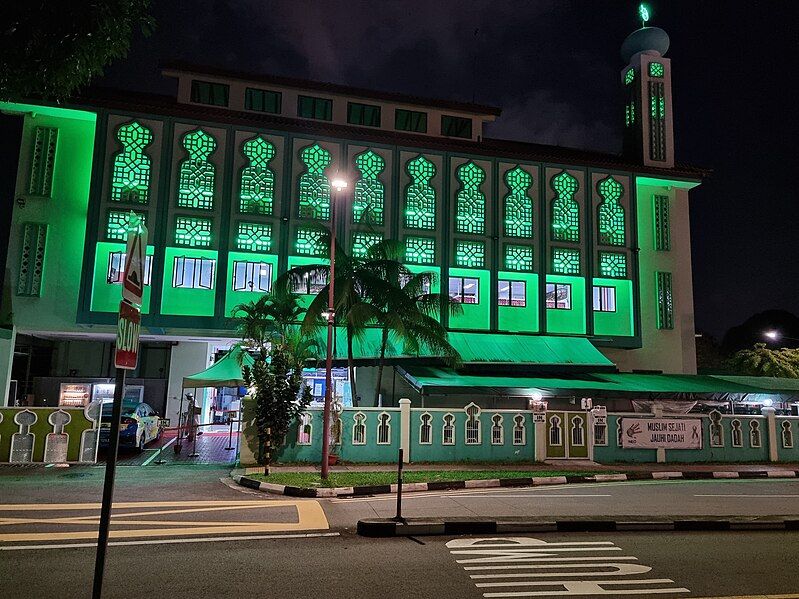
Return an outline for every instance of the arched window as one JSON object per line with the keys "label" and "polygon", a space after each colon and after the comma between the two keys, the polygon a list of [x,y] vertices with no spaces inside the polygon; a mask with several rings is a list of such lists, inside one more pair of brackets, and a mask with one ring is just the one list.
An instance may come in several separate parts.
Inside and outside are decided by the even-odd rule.
{"label": "arched window", "polygon": [[455,418],[453,414],[448,413],[443,416],[442,439],[442,445],[455,445]]}
{"label": "arched window", "polygon": [[420,417],[419,443],[425,445],[432,444],[432,417],[429,413],[425,412]]}
{"label": "arched window", "polygon": [[793,448],[793,434],[790,421],[785,420],[781,424],[781,432],[782,444],[783,448]]}
{"label": "arched window", "polygon": [[215,166],[208,158],[216,151],[217,143],[213,137],[200,128],[186,134],[183,139],[183,146],[186,152],[186,158],[180,163],[177,202],[178,207],[200,209],[209,211],[214,209],[215,176]]}
{"label": "arched window", "polygon": [[584,422],[583,418],[580,416],[574,416],[571,420],[571,446],[585,446]]}
{"label": "arched window", "polygon": [[361,176],[355,183],[352,210],[353,223],[365,222],[371,224],[382,226],[384,222],[384,186],[379,177],[385,167],[385,161],[381,156],[371,150],[367,151],[355,156],[355,164]]}
{"label": "arched window", "polygon": [[608,446],[608,440],[607,436],[608,428],[607,424],[599,424],[594,421],[594,446]]}
{"label": "arched window", "polygon": [[623,435],[622,420],[619,416],[616,420],[616,440],[618,448],[622,448],[623,444],[623,439],[622,441]]}
{"label": "arched window", "polygon": [[734,419],[731,423],[732,447],[743,447],[741,424],[740,420]]}
{"label": "arched window", "polygon": [[456,197],[456,232],[481,235],[485,233],[485,195],[480,189],[486,177],[484,170],[471,161],[457,168],[456,176],[461,185]]}
{"label": "arched window", "polygon": [[551,179],[551,186],[556,194],[551,204],[551,224],[553,241],[563,241],[579,243],[580,239],[580,210],[578,202],[573,198],[579,189],[579,184],[576,178],[564,171]]}
{"label": "arched window", "polygon": [[405,189],[405,227],[411,229],[436,230],[436,190],[430,183],[436,172],[436,166],[421,155],[406,163],[406,169],[410,178],[410,182]]}
{"label": "arched window", "polygon": [[503,416],[499,414],[494,414],[491,419],[492,423],[491,434],[491,445],[504,445],[504,437]]}
{"label": "arched window", "polygon": [[299,176],[299,201],[297,205],[298,217],[302,218],[326,221],[330,219],[330,207],[331,193],[330,184],[324,170],[332,163],[331,153],[318,144],[314,144],[301,149],[300,158],[305,167],[305,171]]}
{"label": "arched window", "polygon": [[312,442],[312,431],[313,427],[312,422],[312,414],[308,413],[304,413],[300,415],[298,426],[297,443],[299,445],[310,445]]}
{"label": "arched window", "polygon": [[151,174],[151,160],[144,152],[145,148],[149,146],[153,139],[152,131],[138,122],[134,121],[120,126],[117,130],[116,136],[122,146],[122,150],[114,155],[113,168],[111,179],[111,201],[144,204],[149,204],[149,189]]}
{"label": "arched window", "polygon": [[709,413],[710,423],[710,443],[711,447],[723,447],[724,443],[723,425],[722,425],[720,412],[714,410]]}
{"label": "arched window", "polygon": [[249,162],[241,169],[239,192],[239,209],[240,213],[267,215],[273,215],[274,187],[274,173],[268,164],[275,157],[275,148],[272,143],[260,136],[256,136],[243,143],[242,152]]}
{"label": "arched window", "polygon": [[473,445],[481,443],[480,426],[480,421],[479,417],[481,409],[476,404],[470,403],[464,409],[466,413],[465,430],[466,445]]}
{"label": "arched window", "polygon": [[626,245],[625,224],[625,214],[624,209],[619,202],[623,194],[623,186],[610,175],[599,182],[597,186],[599,196],[603,199],[597,208],[598,243],[602,245],[621,246]]}
{"label": "arched window", "polygon": [[561,418],[556,415],[551,415],[548,422],[549,428],[548,437],[550,446],[558,446],[562,445],[562,431]]}
{"label": "arched window", "polygon": [[352,442],[353,445],[364,445],[366,442],[366,418],[365,414],[361,412],[357,412],[353,417]]}
{"label": "arched window", "polygon": [[386,445],[391,443],[391,427],[390,423],[391,415],[385,412],[381,412],[378,418],[377,440],[377,444],[382,445]]}
{"label": "arched window", "polygon": [[749,434],[750,438],[750,446],[753,448],[757,448],[761,447],[761,438],[760,423],[758,420],[752,419],[750,422],[750,430]]}
{"label": "arched window", "polygon": [[525,238],[533,238],[533,201],[529,194],[533,181],[532,176],[519,166],[505,172],[505,179],[509,192],[504,199],[504,233],[506,237]]}
{"label": "arched window", "polygon": [[516,414],[514,417],[513,438],[513,445],[526,445],[526,434],[525,419],[524,415],[520,414]]}

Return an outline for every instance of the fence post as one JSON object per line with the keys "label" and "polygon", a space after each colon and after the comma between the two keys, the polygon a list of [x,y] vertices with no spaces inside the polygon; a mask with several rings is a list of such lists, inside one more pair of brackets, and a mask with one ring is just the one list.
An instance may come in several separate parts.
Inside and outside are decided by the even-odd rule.
{"label": "fence post", "polygon": [[[663,418],[663,405],[659,403],[654,403],[652,406],[652,412],[655,418]],[[657,463],[666,463],[666,449],[661,447],[656,449],[656,459]]]}
{"label": "fence post", "polygon": [[402,452],[403,459],[405,463],[409,463],[410,459],[411,435],[411,400],[406,398],[401,398],[399,401],[400,413],[400,448]]}
{"label": "fence post", "polygon": [[779,460],[778,451],[778,438],[776,422],[776,412],[774,407],[763,407],[760,412],[766,417],[767,423],[767,430],[769,449],[769,458],[771,462],[776,462]]}

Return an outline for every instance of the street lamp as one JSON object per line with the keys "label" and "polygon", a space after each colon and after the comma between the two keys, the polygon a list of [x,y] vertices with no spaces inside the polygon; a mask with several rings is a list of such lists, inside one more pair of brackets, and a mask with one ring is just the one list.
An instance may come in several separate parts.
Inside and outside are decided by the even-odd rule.
{"label": "street lamp", "polygon": [[799,338],[796,338],[782,335],[780,331],[771,329],[773,330],[768,330],[763,333],[764,336],[773,341],[777,341],[781,339],[786,340],[795,341],[799,342]]}
{"label": "street lamp", "polygon": [[328,296],[328,308],[324,315],[327,321],[326,377],[325,396],[323,414],[323,424],[321,478],[327,479],[329,472],[330,428],[332,401],[332,367],[335,314],[335,301],[334,290],[335,268],[336,234],[336,222],[337,206],[344,191],[348,186],[347,180],[337,175],[330,183],[335,190],[331,199],[331,224],[329,265]]}

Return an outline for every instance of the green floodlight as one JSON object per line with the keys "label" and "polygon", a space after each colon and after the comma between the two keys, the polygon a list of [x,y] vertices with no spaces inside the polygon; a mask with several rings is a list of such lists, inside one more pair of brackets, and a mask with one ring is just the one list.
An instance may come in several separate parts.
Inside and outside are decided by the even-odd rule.
{"label": "green floodlight", "polygon": [[650,16],[649,11],[646,5],[642,3],[639,6],[638,13],[639,11],[639,16],[642,22],[642,27],[645,27],[647,22],[650,20]]}

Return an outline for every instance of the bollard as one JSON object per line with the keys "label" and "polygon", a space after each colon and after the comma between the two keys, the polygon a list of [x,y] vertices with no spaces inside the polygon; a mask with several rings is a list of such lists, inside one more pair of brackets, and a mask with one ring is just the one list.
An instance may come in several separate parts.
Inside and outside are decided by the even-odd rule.
{"label": "bollard", "polygon": [[229,423],[229,438],[227,446],[223,449],[227,450],[231,450],[236,449],[233,447],[232,440],[233,422],[233,418],[231,417],[229,412],[228,411]]}
{"label": "bollard", "polygon": [[396,514],[393,520],[396,522],[405,522],[405,520],[402,516],[402,492],[403,480],[402,476],[403,466],[403,450],[401,447],[398,451],[398,461],[397,484],[397,495]]}
{"label": "bollard", "polygon": [[158,465],[162,465],[166,463],[166,462],[167,461],[162,458],[162,454],[164,447],[165,443],[164,442],[163,436],[162,435],[161,441],[161,445],[159,448],[158,457],[154,462],[154,464]]}
{"label": "bollard", "polygon": [[197,437],[197,431],[198,425],[194,421],[192,426],[193,432],[193,442],[192,453],[187,456],[193,458],[200,456],[200,454],[196,452]]}

